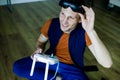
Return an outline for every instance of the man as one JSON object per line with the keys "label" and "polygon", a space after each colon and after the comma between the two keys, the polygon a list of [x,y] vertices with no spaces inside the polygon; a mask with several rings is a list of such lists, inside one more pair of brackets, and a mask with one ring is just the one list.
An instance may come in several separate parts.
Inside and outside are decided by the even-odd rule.
{"label": "man", "polygon": [[[60,63],[59,69],[58,72],[61,75],[62,79],[63,80],[88,80],[88,78],[85,74],[83,69],[84,65],[83,60],[84,51],[86,46],[90,49],[91,52],[95,57],[99,64],[101,64],[103,67],[110,68],[112,64],[112,61],[108,51],[102,42],[99,38],[95,30],[94,29],[94,17],[95,15],[93,10],[92,9],[85,6],[84,7],[85,3],[83,0],[61,0],[58,4],[62,7],[60,13],[59,18],[54,18],[47,21],[43,27],[40,35],[37,42],[37,50],[32,54],[31,58],[29,57],[24,58],[15,62],[14,67],[13,69],[16,74],[23,77],[34,80],[43,80],[45,64],[41,63],[40,62],[36,64],[34,75],[32,76],[33,77],[29,76],[33,57],[34,59],[34,54],[43,52],[43,48],[46,42],[49,40],[50,44],[50,48],[46,51],[46,54],[54,54],[59,59]],[[50,69],[48,77],[48,79],[51,79],[55,71],[56,65],[52,65],[49,69]]]}

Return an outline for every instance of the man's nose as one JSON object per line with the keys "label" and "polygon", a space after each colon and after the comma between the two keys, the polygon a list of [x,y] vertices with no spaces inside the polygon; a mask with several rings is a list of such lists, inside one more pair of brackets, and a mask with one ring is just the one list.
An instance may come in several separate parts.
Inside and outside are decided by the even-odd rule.
{"label": "man's nose", "polygon": [[64,18],[63,23],[63,24],[65,27],[68,23],[68,19],[66,18]]}

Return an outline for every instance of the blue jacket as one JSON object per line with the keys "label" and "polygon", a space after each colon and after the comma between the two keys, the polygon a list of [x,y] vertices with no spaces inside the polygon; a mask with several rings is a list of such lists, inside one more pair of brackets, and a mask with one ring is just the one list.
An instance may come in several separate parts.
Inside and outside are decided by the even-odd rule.
{"label": "blue jacket", "polygon": [[[81,23],[78,23],[77,27],[73,30],[70,34],[68,45],[70,54],[73,61],[76,65],[80,67],[84,67],[84,63],[83,59],[84,61],[83,56],[86,45],[85,36],[85,31],[82,27]],[[50,27],[48,31],[48,35],[50,43],[50,47],[46,52],[46,54],[50,54],[49,55],[53,53],[55,54],[55,50],[57,45],[60,38],[63,33],[60,28],[59,18],[54,18],[51,23]]]}

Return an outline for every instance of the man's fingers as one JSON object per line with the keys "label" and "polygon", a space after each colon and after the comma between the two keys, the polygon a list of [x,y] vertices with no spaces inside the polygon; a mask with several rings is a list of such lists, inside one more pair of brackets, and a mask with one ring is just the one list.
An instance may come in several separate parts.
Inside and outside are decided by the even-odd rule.
{"label": "man's fingers", "polygon": [[89,8],[83,5],[82,6],[86,13],[89,9]]}
{"label": "man's fingers", "polygon": [[36,51],[36,53],[42,53],[42,49],[40,48],[39,47]]}
{"label": "man's fingers", "polygon": [[42,53],[42,49],[38,48],[40,49],[37,49],[31,56],[32,60],[33,59],[35,54],[40,53]]}

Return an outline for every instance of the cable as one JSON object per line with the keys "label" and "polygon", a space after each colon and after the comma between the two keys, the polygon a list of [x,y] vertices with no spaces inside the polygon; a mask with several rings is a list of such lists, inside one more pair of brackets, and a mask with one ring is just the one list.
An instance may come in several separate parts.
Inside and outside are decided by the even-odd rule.
{"label": "cable", "polygon": [[57,64],[57,66],[54,76],[49,80],[53,80],[56,76],[59,68],[59,61]]}

